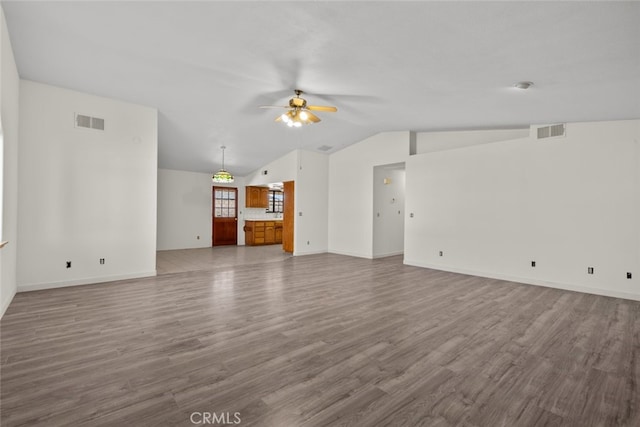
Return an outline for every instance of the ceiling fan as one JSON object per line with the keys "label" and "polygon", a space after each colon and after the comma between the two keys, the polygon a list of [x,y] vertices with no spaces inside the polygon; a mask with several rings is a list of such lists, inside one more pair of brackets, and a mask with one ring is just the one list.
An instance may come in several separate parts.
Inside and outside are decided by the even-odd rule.
{"label": "ceiling fan", "polygon": [[289,110],[275,119],[276,122],[282,122],[291,127],[300,127],[304,124],[316,123],[322,120],[311,112],[313,111],[332,112],[336,112],[338,108],[331,106],[322,106],[308,105],[306,100],[299,96],[304,93],[302,90],[295,89],[296,96],[290,99],[288,106],[275,106],[271,105],[267,106],[262,106],[259,108],[284,108]]}

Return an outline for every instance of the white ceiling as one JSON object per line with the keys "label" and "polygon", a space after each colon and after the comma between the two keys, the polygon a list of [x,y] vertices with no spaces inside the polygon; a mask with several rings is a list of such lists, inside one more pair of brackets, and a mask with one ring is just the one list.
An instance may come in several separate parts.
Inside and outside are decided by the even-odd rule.
{"label": "white ceiling", "polygon": [[[220,167],[222,145],[226,145],[226,168],[237,175],[244,175],[296,148],[314,150],[323,145],[333,146],[332,152],[382,131],[403,130],[426,131],[522,127],[542,123],[640,118],[640,2],[274,2],[166,2],[2,2],[21,78],[155,107],[159,110],[159,167],[210,173]],[[273,121],[280,111],[257,108],[265,104],[285,105],[296,87],[309,93],[304,97],[312,104],[338,106],[338,113],[318,113],[323,122],[294,130]],[[531,80],[536,84],[526,92],[511,87],[519,80]]]}

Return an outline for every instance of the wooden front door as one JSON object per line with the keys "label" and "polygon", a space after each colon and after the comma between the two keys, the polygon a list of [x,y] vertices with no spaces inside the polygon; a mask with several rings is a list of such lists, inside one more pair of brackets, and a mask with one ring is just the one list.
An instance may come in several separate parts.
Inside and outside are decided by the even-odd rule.
{"label": "wooden front door", "polygon": [[284,190],[283,213],[282,247],[285,252],[293,253],[294,249],[294,231],[295,211],[294,188],[294,181],[288,181],[283,183]]}
{"label": "wooden front door", "polygon": [[213,209],[212,232],[212,246],[231,245],[237,245],[237,213],[238,205],[237,188],[219,187],[213,186]]}

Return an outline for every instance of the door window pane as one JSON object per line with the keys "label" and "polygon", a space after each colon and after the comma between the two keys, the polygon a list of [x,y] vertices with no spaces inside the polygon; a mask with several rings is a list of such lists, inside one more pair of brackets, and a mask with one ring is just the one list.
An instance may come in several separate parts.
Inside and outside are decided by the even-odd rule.
{"label": "door window pane", "polygon": [[233,218],[236,216],[236,189],[219,189],[214,190],[214,216],[219,217],[226,218],[224,217]]}

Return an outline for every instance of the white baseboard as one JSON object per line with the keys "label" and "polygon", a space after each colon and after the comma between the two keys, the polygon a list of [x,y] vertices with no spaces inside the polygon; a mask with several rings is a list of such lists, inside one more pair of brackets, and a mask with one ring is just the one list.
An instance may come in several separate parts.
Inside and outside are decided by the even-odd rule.
{"label": "white baseboard", "polygon": [[523,277],[512,276],[508,275],[463,269],[430,264],[419,261],[405,259],[403,264],[407,265],[468,275],[495,279],[533,285],[591,294],[633,300],[640,301],[640,294],[637,294],[613,290],[599,288],[595,288],[579,285],[556,282],[539,280]]}
{"label": "white baseboard", "polygon": [[361,258],[369,259],[373,259],[372,255],[371,254],[367,254],[355,253],[343,251],[338,251],[329,249],[327,252],[329,253],[354,257]]}
{"label": "white baseboard", "polygon": [[396,252],[392,252],[375,255],[371,258],[376,259],[383,258],[392,256],[403,255],[404,253],[404,251],[394,251]]}
{"label": "white baseboard", "polygon": [[371,259],[385,258],[386,257],[400,255],[404,254],[404,251],[397,251],[386,253],[374,255],[370,254],[365,254],[333,250],[329,249],[327,252],[329,253],[354,257],[360,258]]}
{"label": "white baseboard", "polygon": [[186,245],[180,245],[168,247],[156,247],[156,252],[163,251],[183,250],[186,249],[198,249],[211,248],[211,242],[207,243],[203,241],[202,243],[193,245],[194,244]]}
{"label": "white baseboard", "polygon": [[301,256],[308,255],[323,254],[328,252],[326,250],[314,251],[295,251],[294,249],[293,256]]}
{"label": "white baseboard", "polygon": [[94,284],[117,281],[121,280],[142,278],[156,276],[156,270],[148,272],[144,272],[116,275],[96,277],[64,281],[41,283],[19,285],[17,291],[20,292],[25,292],[57,288],[73,286]]}
{"label": "white baseboard", "polygon": [[2,305],[0,308],[0,318],[2,318],[2,317],[6,311],[13,299],[16,293],[16,289],[13,289],[10,296],[3,301],[2,300]]}

